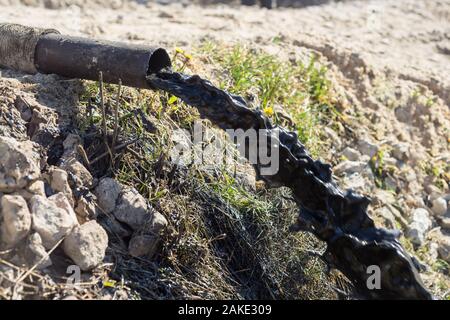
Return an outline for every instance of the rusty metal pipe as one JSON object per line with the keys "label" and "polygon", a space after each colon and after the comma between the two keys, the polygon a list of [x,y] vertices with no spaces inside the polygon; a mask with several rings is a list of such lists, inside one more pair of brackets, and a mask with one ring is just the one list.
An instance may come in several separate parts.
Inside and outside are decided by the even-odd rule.
{"label": "rusty metal pipe", "polygon": [[0,65],[23,72],[30,73],[56,74],[68,78],[77,78],[91,80],[97,80],[101,70],[105,82],[117,84],[121,80],[124,85],[141,88],[151,88],[146,80],[147,76],[171,65],[170,57],[164,49],[159,47],[97,40],[62,35],[56,30],[37,29],[14,24],[0,24]]}

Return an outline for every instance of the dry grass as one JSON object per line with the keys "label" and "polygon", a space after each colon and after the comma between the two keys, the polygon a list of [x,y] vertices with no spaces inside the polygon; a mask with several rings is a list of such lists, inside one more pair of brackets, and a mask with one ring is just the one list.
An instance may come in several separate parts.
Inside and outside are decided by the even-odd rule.
{"label": "dry grass", "polygon": [[[97,177],[113,176],[123,183],[134,187],[158,210],[168,219],[170,225],[163,235],[159,253],[153,260],[132,257],[127,254],[126,239],[122,239],[107,227],[109,216],[101,213],[99,220],[109,232],[110,243],[107,253],[107,261],[83,288],[74,289],[62,284],[64,277],[46,286],[41,296],[51,298],[69,294],[84,298],[98,298],[107,295],[111,298],[154,299],[331,299],[338,297],[332,286],[345,287],[339,284],[340,276],[326,274],[325,266],[319,259],[309,254],[308,250],[321,250],[323,245],[309,234],[289,232],[289,227],[296,218],[298,207],[290,200],[290,191],[286,189],[270,190],[260,186],[255,190],[242,184],[237,176],[243,172],[219,166],[213,170],[205,170],[196,166],[179,166],[170,161],[169,151],[173,146],[172,131],[179,128],[190,130],[198,116],[197,110],[166,94],[100,84],[102,95],[99,94],[99,84],[85,81],[85,93],[79,98],[83,112],[79,115],[77,132],[82,137],[91,172]],[[199,58],[191,57],[180,50],[174,54],[175,67],[188,73],[198,70],[215,69],[214,74],[204,75],[230,91],[248,96],[253,92],[260,97],[262,106],[267,112],[277,104],[284,104],[293,116],[293,125],[308,146],[320,145],[320,123],[334,115],[325,70],[312,61],[309,66],[288,64],[262,52],[253,52],[240,46],[228,47],[207,44],[199,48]],[[31,273],[26,282],[34,284]]]}

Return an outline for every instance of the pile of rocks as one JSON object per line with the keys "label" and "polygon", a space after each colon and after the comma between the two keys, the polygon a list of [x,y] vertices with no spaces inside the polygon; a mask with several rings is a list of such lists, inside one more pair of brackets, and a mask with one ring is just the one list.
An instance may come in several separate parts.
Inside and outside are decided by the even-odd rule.
{"label": "pile of rocks", "polygon": [[116,180],[109,178],[103,178],[99,183],[95,191],[98,201],[99,206],[104,213],[109,215],[107,222],[110,229],[121,238],[131,237],[128,248],[130,255],[137,257],[142,256],[153,256],[157,248],[160,237],[160,231],[164,229],[167,225],[167,221],[164,216],[149,205],[142,195],[140,195],[136,189],[119,184]]}
{"label": "pile of rocks", "polygon": [[[12,286],[20,275],[19,271],[34,268],[51,277],[61,264],[61,258],[66,263],[76,265],[88,275],[90,271],[102,265],[105,259],[110,241],[108,235],[116,235],[122,238],[122,243],[129,246],[129,255],[134,256],[152,256],[157,249],[161,231],[167,224],[166,219],[150,205],[135,189],[123,186],[111,178],[97,179],[90,174],[79,135],[62,133],[72,131],[74,115],[77,109],[77,99],[68,93],[77,92],[77,83],[61,82],[51,76],[28,76],[26,81],[21,82],[14,79],[0,78],[0,128],[0,260],[0,297],[13,295]],[[38,99],[33,93],[36,81],[45,83],[45,94]]]}
{"label": "pile of rocks", "polygon": [[147,201],[134,189],[122,186],[116,181],[110,178],[103,179],[97,184],[95,180],[79,160],[77,152],[80,140],[77,135],[69,135],[64,142],[64,150],[59,166],[45,166],[45,172],[41,171],[41,158],[38,145],[28,140],[20,141],[0,135],[0,251],[5,252],[8,261],[20,267],[43,269],[50,267],[52,263],[49,253],[60,246],[65,254],[84,271],[92,270],[103,262],[108,245],[108,236],[106,230],[95,220],[100,213],[114,214],[108,221],[115,226],[114,230],[120,230],[122,236],[132,236],[129,246],[130,254],[134,256],[152,255],[156,249],[160,232],[167,224],[166,219],[149,205]]}
{"label": "pile of rocks", "polygon": [[108,243],[108,237],[105,230],[95,221],[95,203],[91,202],[85,207],[85,196],[75,197],[69,182],[69,174],[78,174],[82,173],[87,176],[87,181],[79,181],[79,185],[73,184],[73,188],[77,190],[86,189],[85,194],[89,192],[88,186],[93,182],[92,175],[73,157],[73,163],[79,163],[73,167],[79,170],[66,171],[57,167],[50,167],[47,172],[41,172],[41,158],[38,152],[39,146],[29,141],[19,141],[13,138],[0,137],[0,148],[2,155],[0,162],[0,235],[1,249],[9,251],[10,261],[20,266],[30,267],[37,265],[38,269],[48,268],[52,264],[48,251],[54,249],[61,243],[64,251],[82,270],[89,270],[95,268],[103,261]]}

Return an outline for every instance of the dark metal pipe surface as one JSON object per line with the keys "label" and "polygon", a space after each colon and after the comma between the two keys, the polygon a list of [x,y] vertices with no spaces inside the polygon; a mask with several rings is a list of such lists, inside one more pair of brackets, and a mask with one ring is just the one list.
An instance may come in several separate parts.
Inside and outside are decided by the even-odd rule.
{"label": "dark metal pipe surface", "polygon": [[103,78],[105,82],[117,84],[120,78],[124,85],[142,88],[150,88],[145,78],[151,73],[155,73],[166,67],[170,66],[171,62],[167,53],[164,49],[156,47],[94,40],[76,37],[65,36],[58,34],[47,34],[40,37],[36,47],[35,56],[35,64],[38,71],[47,74],[52,73],[71,78],[78,78],[92,80],[98,80],[99,72],[103,71]]}
{"label": "dark metal pipe surface", "polygon": [[32,28],[15,24],[0,24],[0,65],[16,70],[28,73],[56,74],[68,78],[77,78],[91,80],[98,80],[100,71],[103,73],[104,82],[118,84],[120,79],[124,85],[141,88],[151,88],[146,79],[149,74],[157,72],[164,68],[171,66],[170,57],[164,49],[156,46],[138,45],[89,39],[62,35],[56,30]]}

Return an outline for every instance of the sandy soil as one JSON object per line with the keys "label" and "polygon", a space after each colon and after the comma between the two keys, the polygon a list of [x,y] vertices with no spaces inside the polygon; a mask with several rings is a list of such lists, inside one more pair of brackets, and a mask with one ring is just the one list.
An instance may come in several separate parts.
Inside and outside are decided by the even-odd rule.
{"label": "sandy soil", "polygon": [[42,1],[47,4],[39,6],[40,1],[25,1],[39,5],[25,7],[17,4],[4,4],[0,13],[0,21],[21,23],[35,26],[56,28],[65,33],[77,35],[86,35],[108,39],[144,42],[166,45],[177,43],[182,46],[188,46],[203,38],[208,37],[225,41],[246,41],[268,47],[274,37],[281,37],[288,47],[298,45],[325,50],[325,46],[330,46],[339,51],[349,51],[376,69],[389,69],[406,79],[412,79],[427,85],[437,94],[448,101],[449,97],[450,75],[450,0],[421,1],[417,0],[378,0],[376,1],[356,1],[330,4],[299,9],[284,8],[271,10],[220,5],[201,8],[197,6],[184,6],[180,4],[164,5],[150,3],[145,6],[132,2],[111,1],[107,6],[95,4],[96,0],[80,6],[65,6],[60,3],[72,3],[68,1]]}

